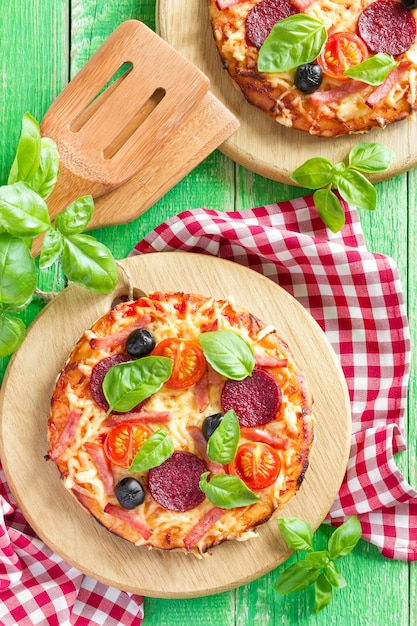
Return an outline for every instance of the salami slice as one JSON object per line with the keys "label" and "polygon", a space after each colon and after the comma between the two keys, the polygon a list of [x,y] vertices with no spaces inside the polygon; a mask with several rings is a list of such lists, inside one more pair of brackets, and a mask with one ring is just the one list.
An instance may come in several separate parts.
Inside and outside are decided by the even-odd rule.
{"label": "salami slice", "polygon": [[103,380],[108,370],[115,365],[132,360],[132,357],[122,354],[118,354],[106,358],[100,361],[93,367],[90,382],[90,387],[93,398],[99,407],[107,411],[109,407],[109,405],[104,395],[102,387]]}
{"label": "salami slice", "polygon": [[246,20],[246,36],[248,44],[254,46],[259,50],[272,28],[277,22],[299,12],[290,0],[262,0],[252,8],[248,14]]}
{"label": "salami slice", "polygon": [[232,380],[227,380],[222,392],[221,402],[223,411],[233,410],[236,412],[240,425],[244,427],[250,427],[261,426],[273,420],[281,405],[282,399],[282,392],[275,379],[271,374],[264,370],[260,369],[254,369],[253,374],[240,381]]}
{"label": "salami slice", "polygon": [[358,22],[358,32],[367,45],[370,51],[374,53],[385,53],[395,56],[401,54],[410,48],[414,42],[416,35],[416,21],[412,13],[405,8],[401,3],[393,0],[378,0],[365,8],[360,15]]}
{"label": "salami slice", "polygon": [[200,475],[207,471],[207,467],[203,461],[192,453],[184,451],[175,451],[172,456],[159,466],[149,470],[148,479],[148,487],[151,494],[155,501],[166,509],[179,512],[183,512],[192,509],[203,501],[205,496],[199,487]]}

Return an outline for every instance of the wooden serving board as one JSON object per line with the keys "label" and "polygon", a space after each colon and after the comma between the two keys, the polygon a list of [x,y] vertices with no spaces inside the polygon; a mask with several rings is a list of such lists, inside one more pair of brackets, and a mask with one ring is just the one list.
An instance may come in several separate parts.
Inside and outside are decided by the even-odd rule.
{"label": "wooden serving board", "polygon": [[208,8],[208,0],[158,0],[157,7],[158,33],[169,43],[204,72],[210,79],[210,89],[240,121],[240,128],[222,145],[221,150],[229,157],[250,170],[263,176],[288,184],[294,185],[289,177],[293,170],[309,158],[324,157],[335,163],[346,160],[350,149],[360,141],[380,142],[394,150],[397,158],[388,171],[369,176],[373,183],[390,178],[410,169],[417,165],[417,128],[415,120],[408,120],[395,123],[384,129],[375,129],[366,134],[332,138],[314,137],[304,132],[285,128],[247,102],[239,90],[234,87],[228,73],[223,69],[211,29]]}
{"label": "wooden serving board", "polygon": [[[191,597],[221,592],[246,583],[266,573],[285,560],[291,554],[279,534],[276,519],[260,527],[258,537],[245,542],[227,542],[213,549],[211,555],[201,559],[181,552],[150,551],[137,547],[100,526],[75,500],[61,484],[56,465],[43,459],[48,450],[47,429],[51,396],[57,376],[76,341],[101,315],[108,311],[114,298],[127,292],[126,274],[124,270],[114,294],[100,295],[72,285],[47,305],[29,329],[27,337],[10,362],[0,396],[1,458],[9,485],[27,520],[47,545],[79,570],[102,582],[130,592],[159,597]],[[160,290],[182,290],[222,297],[233,296],[238,304],[249,309],[267,323],[273,324],[291,347],[309,379],[315,400],[316,438],[310,465],[300,491],[284,510],[283,515],[305,518],[316,528],[325,517],[340,487],[347,463],[350,441],[350,405],[345,381],[337,359],[321,329],[300,304],[269,279],[233,262],[187,252],[166,252],[133,257],[122,262],[135,286],[145,291]]]}

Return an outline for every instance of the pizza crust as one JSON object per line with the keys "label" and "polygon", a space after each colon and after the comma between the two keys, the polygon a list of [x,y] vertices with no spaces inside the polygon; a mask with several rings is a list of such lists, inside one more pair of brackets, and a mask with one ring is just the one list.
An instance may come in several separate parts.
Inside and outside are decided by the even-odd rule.
{"label": "pizza crust", "polygon": [[[290,349],[273,328],[268,326],[232,301],[218,300],[200,295],[156,292],[132,302],[120,303],[88,329],[77,343],[57,379],[51,402],[51,411],[48,423],[49,457],[57,466],[64,485],[87,511],[109,530],[138,545],[165,550],[180,549],[199,554],[226,540],[242,540],[253,536],[258,526],[277,514],[299,489],[307,469],[314,438],[313,400],[307,382]],[[139,319],[145,319],[147,328],[154,334],[157,343],[168,337],[177,336],[196,342],[199,333],[211,330],[232,330],[240,335],[253,347],[260,366],[271,358],[286,359],[286,365],[269,369],[282,391],[282,402],[274,420],[254,429],[274,441],[286,442],[278,451],[282,466],[279,476],[271,487],[258,491],[259,501],[249,506],[218,511],[207,498],[190,510],[178,512],[165,509],[154,500],[147,489],[147,472],[136,474],[111,463],[110,470],[114,485],[127,474],[141,481],[145,489],[145,501],[131,511],[122,511],[123,519],[112,513],[121,510],[114,493],[107,493],[97,463],[89,451],[90,444],[100,447],[109,430],[112,417],[95,402],[90,386],[91,373],[94,366],[105,358],[118,354],[125,354],[126,335]],[[226,379],[211,371],[205,381],[207,394],[206,405],[202,405],[197,392],[197,384],[185,389],[171,389],[165,386],[146,401],[141,414],[154,431],[163,427],[173,439],[176,450],[190,452],[207,461],[195,432],[199,433],[205,417],[221,411],[221,393]],[[214,521],[197,540],[191,540],[194,531],[207,516]],[[258,438],[242,434],[240,443]],[[171,420],[158,422],[158,416],[168,414]],[[129,421],[131,413],[114,418]]]}

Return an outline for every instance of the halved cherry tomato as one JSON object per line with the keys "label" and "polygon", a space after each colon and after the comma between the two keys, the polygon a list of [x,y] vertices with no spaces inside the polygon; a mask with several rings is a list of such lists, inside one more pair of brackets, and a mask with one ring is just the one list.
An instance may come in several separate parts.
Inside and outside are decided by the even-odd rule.
{"label": "halved cherry tomato", "polygon": [[198,382],[202,377],[206,369],[206,360],[203,351],[199,345],[193,342],[173,337],[165,339],[158,344],[152,353],[155,356],[164,356],[172,359],[174,362],[172,374],[170,378],[165,384],[171,388],[186,388]]}
{"label": "halved cherry tomato", "polygon": [[152,429],[146,425],[132,422],[123,422],[114,426],[108,433],[104,442],[104,448],[107,458],[114,464],[126,468],[130,466],[136,454],[152,433]]}
{"label": "halved cherry tomato", "polygon": [[263,489],[273,484],[279,475],[281,468],[281,461],[276,451],[269,444],[258,442],[249,442],[239,446],[236,456],[233,462],[228,465],[229,472],[241,478],[250,489],[255,490]]}
{"label": "halved cherry tomato", "polygon": [[349,32],[336,32],[329,36],[324,48],[317,61],[322,68],[324,73],[331,78],[339,80],[348,80],[348,77],[343,74],[345,70],[364,61],[368,58],[368,48],[362,39],[353,33]]}

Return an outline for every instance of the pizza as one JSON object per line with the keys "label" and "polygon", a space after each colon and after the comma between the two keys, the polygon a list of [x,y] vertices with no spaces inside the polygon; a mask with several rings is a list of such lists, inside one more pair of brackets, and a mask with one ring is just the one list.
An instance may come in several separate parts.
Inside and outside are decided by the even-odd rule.
{"label": "pizza", "polygon": [[215,41],[225,69],[246,100],[286,127],[325,137],[367,132],[374,127],[385,127],[392,122],[413,116],[416,108],[416,86],[417,52],[416,32],[417,2],[412,0],[284,0],[209,0],[210,18]]}
{"label": "pizza", "polygon": [[187,293],[153,292],[136,300],[117,303],[79,339],[58,376],[53,392],[47,429],[49,444],[48,461],[56,464],[64,486],[88,512],[110,531],[139,546],[164,550],[179,549],[199,556],[225,540],[245,540],[255,535],[257,527],[278,513],[299,489],[307,469],[314,439],[313,399],[308,384],[289,347],[272,326],[267,325],[233,301]]}

